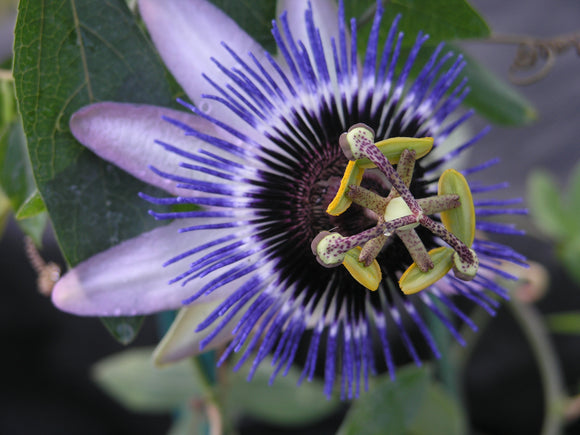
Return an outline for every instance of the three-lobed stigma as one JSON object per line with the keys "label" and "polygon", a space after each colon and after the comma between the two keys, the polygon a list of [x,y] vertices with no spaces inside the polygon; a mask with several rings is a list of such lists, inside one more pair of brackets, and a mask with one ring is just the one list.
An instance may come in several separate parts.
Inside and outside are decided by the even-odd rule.
{"label": "three-lobed stigma", "polygon": [[[445,170],[439,179],[437,195],[424,198],[415,198],[409,189],[416,161],[429,153],[433,146],[433,138],[420,138],[395,137],[374,143],[374,130],[363,124],[356,124],[340,137],[339,144],[349,161],[336,195],[328,206],[327,213],[335,216],[343,214],[353,202],[377,214],[377,222],[375,226],[360,233],[347,237],[338,233],[322,232],[312,241],[312,250],[321,266],[330,267],[344,265],[354,279],[370,290],[377,290],[383,277],[376,258],[390,238],[397,235],[414,261],[399,279],[399,286],[405,294],[417,293],[435,283],[453,269],[456,277],[463,280],[472,280],[478,271],[479,261],[471,247],[475,236],[475,210],[469,186],[463,175],[452,169]],[[385,198],[361,186],[365,169],[377,168],[388,180],[393,188]],[[420,225],[448,244],[428,252],[415,229]],[[442,224],[428,216],[439,213]]]}

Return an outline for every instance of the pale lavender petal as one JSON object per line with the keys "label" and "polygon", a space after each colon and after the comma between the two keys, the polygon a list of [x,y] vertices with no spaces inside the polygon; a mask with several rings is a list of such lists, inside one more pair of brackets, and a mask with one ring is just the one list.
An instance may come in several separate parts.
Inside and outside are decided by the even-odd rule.
{"label": "pale lavender petal", "polygon": [[104,159],[123,169],[141,180],[165,190],[175,195],[192,196],[192,191],[176,187],[176,182],[160,176],[150,170],[150,164],[161,171],[184,177],[191,176],[191,172],[178,166],[185,158],[170,152],[154,141],[160,140],[187,151],[192,151],[206,145],[198,139],[185,135],[184,131],[163,119],[164,116],[175,119],[205,133],[216,135],[216,127],[208,121],[192,114],[155,106],[120,103],[102,102],[85,107],[73,115],[70,122],[70,127],[73,134],[80,142]]}
{"label": "pale lavender petal", "polygon": [[200,344],[203,339],[213,332],[213,328],[207,328],[199,332],[195,332],[198,325],[206,319],[219,305],[222,301],[218,300],[213,302],[198,304],[181,309],[177,317],[172,324],[170,329],[165,335],[155,350],[153,357],[156,365],[162,365],[166,364],[213,349],[223,346],[233,338],[232,331],[237,322],[232,320],[210,342],[203,350],[200,350]]}
{"label": "pale lavender petal", "polygon": [[228,69],[238,64],[220,43],[227,40],[228,45],[241,56],[247,59],[247,53],[251,51],[259,59],[263,58],[264,49],[230,18],[215,6],[204,0],[140,0],[139,5],[141,14],[151,36],[165,63],[194,104],[206,113],[218,119],[233,118],[227,122],[231,125],[238,123],[237,127],[247,128],[247,124],[233,116],[231,111],[219,103],[202,98],[203,94],[217,94],[216,89],[203,78],[202,73],[206,73],[219,85],[225,85],[227,78],[224,74],[213,74],[219,71],[211,59],[212,56]]}
{"label": "pale lavender petal", "polygon": [[[231,229],[211,229],[179,234],[177,230],[187,224],[187,220],[179,220],[169,225],[155,229],[100,253],[81,263],[69,271],[57,282],[52,295],[53,303],[62,310],[80,315],[111,316],[147,314],[181,307],[183,300],[191,296],[216,277],[214,273],[193,280],[185,286],[175,283],[169,286],[168,282],[183,272],[185,265],[180,260],[163,268],[162,264],[179,253],[231,234]],[[203,298],[203,303],[226,297],[248,278],[243,277],[224,285]],[[193,262],[205,254],[205,251],[189,256],[187,261]],[[256,259],[249,258],[241,261],[250,264]]]}

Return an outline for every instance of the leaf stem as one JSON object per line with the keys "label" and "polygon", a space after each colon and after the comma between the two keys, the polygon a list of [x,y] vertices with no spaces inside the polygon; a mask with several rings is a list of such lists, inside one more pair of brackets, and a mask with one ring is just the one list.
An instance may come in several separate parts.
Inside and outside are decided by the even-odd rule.
{"label": "leaf stem", "polygon": [[[580,31],[559,35],[549,38],[542,38],[526,35],[493,34],[483,39],[465,40],[471,42],[475,42],[510,45],[518,45],[517,51],[509,69],[509,78],[512,83],[518,85],[527,85],[532,84],[546,77],[553,67],[557,56],[570,49],[575,49],[576,53],[580,56]],[[528,76],[523,77],[514,74],[516,71],[529,70],[536,66],[539,59],[543,59],[543,64],[535,72]]]}
{"label": "leaf stem", "polygon": [[508,304],[515,318],[518,322],[530,345],[535,358],[539,367],[544,395],[545,415],[541,435],[554,435],[559,434],[565,418],[565,406],[567,399],[565,394],[559,366],[555,356],[556,354],[540,316],[534,308],[513,298]]}
{"label": "leaf stem", "polygon": [[197,356],[192,359],[199,383],[203,393],[203,397],[208,426],[202,423],[204,427],[200,428],[200,432],[209,435],[218,435],[222,433],[223,427],[223,411],[216,389],[215,366],[208,363],[215,360],[215,353],[212,351],[201,355]]}

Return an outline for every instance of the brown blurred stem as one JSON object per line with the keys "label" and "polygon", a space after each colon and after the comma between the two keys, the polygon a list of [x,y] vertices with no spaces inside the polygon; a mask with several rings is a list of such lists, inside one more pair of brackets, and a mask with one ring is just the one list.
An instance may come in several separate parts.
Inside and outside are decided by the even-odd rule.
{"label": "brown blurred stem", "polygon": [[46,263],[38,251],[38,250],[31,238],[27,236],[24,241],[25,243],[25,251],[31,265],[37,274],[37,285],[38,289],[43,295],[48,296],[52,293],[52,290],[60,277],[61,269],[59,265],[53,262]]}
{"label": "brown blurred stem", "polygon": [[[511,82],[517,85],[527,85],[532,84],[546,77],[553,67],[557,56],[571,49],[575,49],[578,56],[580,56],[580,32],[574,32],[555,36],[550,38],[541,38],[525,35],[510,35],[494,34],[485,39],[475,40],[478,42],[511,45],[518,45],[517,50],[512,64],[509,69],[509,78]],[[528,76],[524,77],[516,75],[515,72],[529,70],[537,65],[539,60],[543,60],[543,64],[538,71]]]}

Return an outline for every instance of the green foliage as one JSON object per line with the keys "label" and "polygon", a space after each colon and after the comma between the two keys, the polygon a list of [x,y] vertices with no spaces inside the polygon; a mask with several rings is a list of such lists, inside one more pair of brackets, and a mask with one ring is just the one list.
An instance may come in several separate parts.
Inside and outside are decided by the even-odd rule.
{"label": "green foliage", "polygon": [[[22,125],[17,117],[2,127],[4,131],[0,133],[0,188],[8,199],[9,208],[5,209],[7,218],[9,210],[19,210],[36,188],[26,148],[26,139],[22,130]],[[47,215],[41,211],[35,215],[19,217],[18,224],[23,232],[31,238],[37,246],[41,245],[42,237],[47,221]]]}
{"label": "green foliage", "polygon": [[453,399],[441,385],[431,382],[429,385],[425,396],[419,407],[418,411],[414,419],[405,433],[415,435],[430,435],[434,434],[457,435],[462,435],[466,433],[464,421],[457,401]]}
{"label": "green foliage", "polygon": [[10,215],[11,209],[10,202],[3,192],[0,189],[0,235],[2,234],[7,224]]}
{"label": "green foliage", "polygon": [[39,247],[42,245],[42,238],[48,221],[48,217],[46,213],[42,213],[35,216],[21,220],[17,221],[18,224],[23,233],[30,237],[36,246]]}
{"label": "green foliage", "polygon": [[[26,139],[22,130],[22,124],[16,112],[16,104],[13,85],[9,80],[0,80],[0,190],[3,194],[0,209],[0,235],[11,212],[18,210],[26,200],[26,197],[36,190],[31,165],[27,154]],[[23,232],[31,238],[37,246],[41,245],[42,237],[47,221],[46,213],[38,214],[34,217],[30,216],[18,217],[18,224]]]}
{"label": "green foliage", "polygon": [[337,410],[341,403],[335,396],[327,400],[323,395],[323,383],[315,379],[312,383],[306,381],[297,388],[297,383],[302,372],[292,366],[286,376],[282,376],[283,370],[270,386],[269,381],[273,369],[269,357],[260,364],[251,382],[247,382],[245,374],[238,372],[233,375],[229,389],[226,393],[226,405],[229,412],[234,415],[246,415],[264,421],[282,426],[305,425],[313,422]]}
{"label": "green foliage", "polygon": [[387,376],[378,379],[371,391],[353,403],[337,435],[360,435],[383,434],[387,433],[395,435],[405,433],[405,428],[409,427],[418,412],[418,405],[425,397],[429,381],[429,373],[427,369],[410,366],[405,369],[398,370],[395,383]]}
{"label": "green foliage", "polygon": [[25,219],[31,217],[36,216],[41,213],[46,212],[46,207],[39,192],[35,189],[21,205],[16,212],[15,217],[18,219]]}
{"label": "green foliage", "polygon": [[248,383],[241,373],[233,373],[226,384],[201,387],[208,381],[196,377],[202,375],[194,370],[191,361],[184,361],[159,369],[152,365],[153,348],[139,348],[125,351],[106,358],[95,365],[92,370],[92,376],[96,383],[124,406],[136,412],[163,413],[181,409],[179,421],[172,429],[176,433],[184,433],[185,428],[192,426],[191,409],[184,407],[189,401],[209,394],[207,388],[213,388],[212,394],[223,398],[224,417],[231,421],[237,420],[241,416],[248,416],[274,424],[289,426],[308,424],[336,410],[341,402],[335,398],[328,400],[323,396],[321,382],[317,381],[296,387],[301,372],[293,367],[286,377],[280,377],[269,387],[268,382],[272,369],[268,359],[261,364],[252,382]]}
{"label": "green foliage", "polygon": [[[580,161],[571,173],[566,196],[567,196],[567,201],[565,207],[569,216],[574,216],[577,223],[580,215]],[[579,228],[580,230],[580,223]]]}
{"label": "green foliage", "polygon": [[569,274],[575,281],[580,286],[580,230],[577,229],[575,233],[570,235],[569,239],[564,240],[559,244],[557,252],[559,258],[562,264],[566,269]]}
{"label": "green foliage", "polygon": [[[234,1],[228,0],[209,0],[227,14],[230,17],[245,31],[257,41],[265,49],[271,53],[275,53],[276,49],[276,45],[271,33],[271,21],[275,17],[276,7],[276,2],[272,0],[238,0]],[[227,42],[227,35],[221,35],[222,39]]]}
{"label": "green foliage", "polygon": [[489,36],[490,29],[483,19],[465,0],[389,0],[387,6],[387,17],[394,17],[397,13],[402,15],[401,25],[407,33],[415,34],[421,31],[430,35],[432,41],[452,40],[470,38],[480,38]]}
{"label": "green foliage", "polygon": [[185,360],[181,362],[162,369],[154,368],[152,360],[153,348],[138,348],[125,351],[106,358],[95,365],[92,369],[92,376],[96,383],[114,398],[127,408],[136,412],[153,412],[160,413],[171,412],[180,407],[189,399],[199,394],[200,390],[196,381],[190,362]]}
{"label": "green foliage", "polygon": [[150,43],[143,34],[123,1],[77,0],[34,1],[25,0],[20,3],[15,35],[14,74],[18,101],[28,142],[29,154],[39,191],[51,216],[55,232],[64,255],[69,264],[74,265],[94,254],[155,226],[155,221],[147,215],[148,205],[136,196],[139,191],[154,193],[152,189],[97,157],[76,142],[69,130],[68,121],[72,113],[87,104],[105,100],[172,105],[172,98],[165,70]]}
{"label": "green foliage", "polygon": [[545,235],[555,241],[557,257],[573,279],[580,285],[580,270],[578,266],[580,259],[580,221],[577,216],[580,209],[580,164],[577,164],[571,175],[569,185],[566,192],[562,193],[560,188],[550,174],[540,170],[533,172],[528,181],[527,200],[530,206],[531,215],[537,228]]}
{"label": "green foliage", "polygon": [[567,334],[580,335],[580,311],[576,311],[572,312],[566,312],[555,314],[551,314],[546,316],[546,322],[548,327],[550,331],[554,333]]}
{"label": "green foliage", "polygon": [[121,317],[102,317],[101,320],[104,325],[113,337],[122,344],[126,345],[132,342],[136,337],[144,321],[144,316],[127,317],[123,316]]}
{"label": "green foliage", "polygon": [[34,182],[30,168],[27,164],[28,160],[26,153],[26,142],[22,130],[21,124],[17,121],[13,121],[4,126],[4,131],[0,138],[0,186],[10,201],[14,208],[18,208],[23,203],[34,188]]}
{"label": "green foliage", "polygon": [[563,205],[559,187],[549,173],[542,171],[535,171],[531,175],[528,181],[528,201],[532,216],[538,228],[545,234],[552,238],[559,239],[565,238],[568,229],[573,222],[569,222]]}
{"label": "green foliage", "polygon": [[409,366],[398,371],[396,381],[392,381],[387,376],[383,376],[373,386],[370,392],[361,396],[357,401],[353,403],[337,435],[380,435],[384,434],[395,435],[425,435],[434,434],[459,435],[463,433],[463,423],[458,405],[439,385],[430,381],[429,370],[413,366]]}

